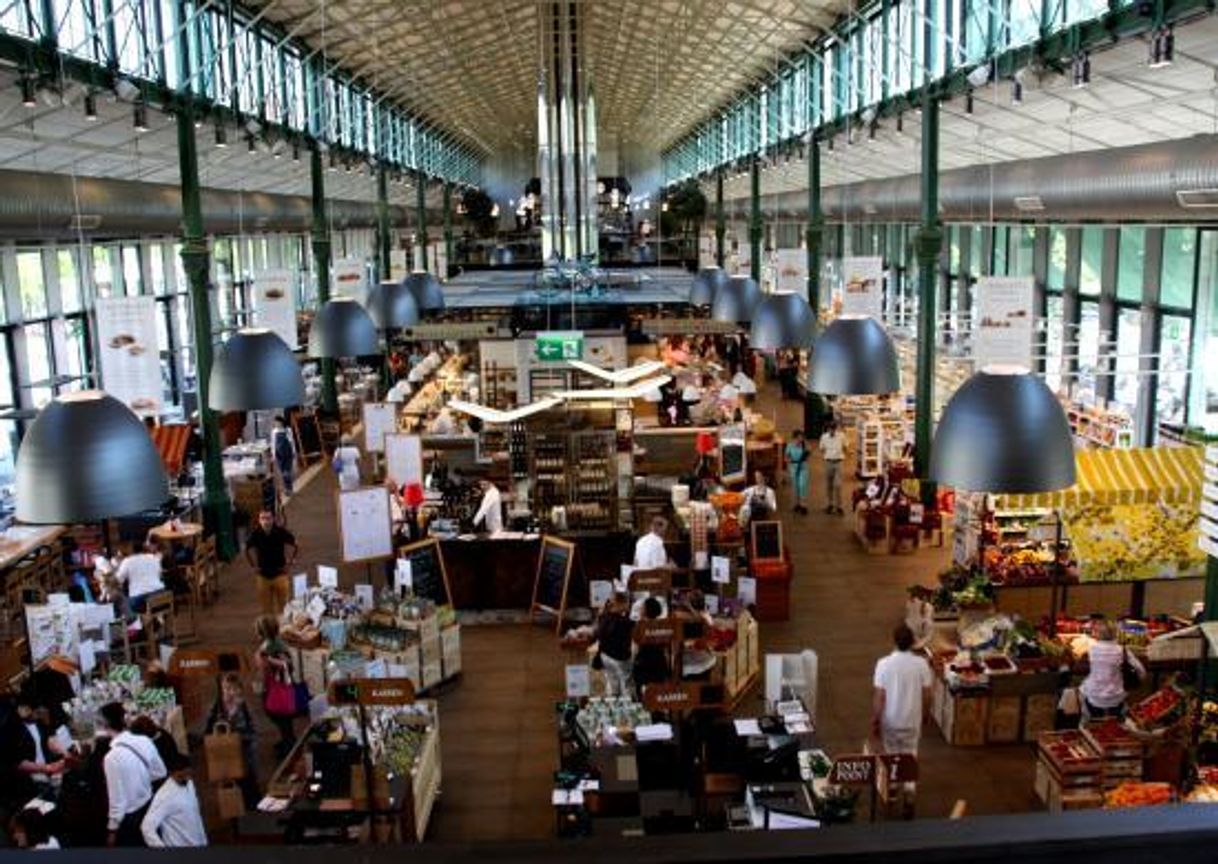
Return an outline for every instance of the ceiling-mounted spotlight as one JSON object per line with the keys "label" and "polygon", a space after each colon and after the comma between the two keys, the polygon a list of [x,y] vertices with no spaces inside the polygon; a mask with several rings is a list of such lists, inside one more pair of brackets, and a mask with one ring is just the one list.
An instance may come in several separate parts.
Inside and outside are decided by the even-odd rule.
{"label": "ceiling-mounted spotlight", "polygon": [[227,148],[228,144],[227,139],[227,128],[223,122],[218,120],[215,126],[215,147],[221,149]]}
{"label": "ceiling-mounted spotlight", "polygon": [[1089,85],[1091,76],[1091,66],[1088,52],[1084,52],[1075,56],[1072,63],[1072,87],[1076,89],[1081,89]]}
{"label": "ceiling-mounted spotlight", "polygon": [[967,78],[968,82],[975,88],[979,88],[985,85],[990,80],[990,66],[988,62],[974,68],[968,73]]}
{"label": "ceiling-mounted spotlight", "polygon": [[329,157],[328,172],[337,172],[337,160],[336,155],[332,151]]}
{"label": "ceiling-mounted spotlight", "polygon": [[1012,85],[1011,104],[1015,106],[1023,105],[1023,96],[1022,69],[1014,75]]}
{"label": "ceiling-mounted spotlight", "polygon": [[37,106],[36,93],[36,87],[34,79],[30,75],[25,75],[20,78],[20,86],[22,98],[22,105],[27,108],[33,108]]}
{"label": "ceiling-mounted spotlight", "polygon": [[147,119],[147,112],[146,105],[142,100],[134,104],[133,113],[133,128],[138,133],[147,132],[149,129]]}
{"label": "ceiling-mounted spotlight", "polygon": [[974,111],[974,98],[972,90],[966,91],[965,108],[966,114],[972,115]]}
{"label": "ceiling-mounted spotlight", "polygon": [[84,109],[86,122],[96,122],[98,118],[96,100],[95,94],[91,90],[86,92],[84,99]]}
{"label": "ceiling-mounted spotlight", "polygon": [[196,115],[193,124],[195,129],[201,129],[204,124],[204,119],[202,115]]}
{"label": "ceiling-mounted spotlight", "polygon": [[114,91],[117,97],[124,101],[132,102],[141,97],[140,88],[133,82],[125,78],[119,78],[114,85]]}

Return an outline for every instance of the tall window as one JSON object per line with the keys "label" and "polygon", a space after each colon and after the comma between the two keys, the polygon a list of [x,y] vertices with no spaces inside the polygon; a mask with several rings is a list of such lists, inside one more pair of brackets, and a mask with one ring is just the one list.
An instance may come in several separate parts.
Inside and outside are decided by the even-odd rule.
{"label": "tall window", "polygon": [[47,313],[47,295],[43,269],[41,249],[17,251],[17,269],[23,316],[27,319],[44,317]]}
{"label": "tall window", "polygon": [[1160,305],[1178,309],[1191,309],[1193,305],[1194,281],[1196,266],[1197,230],[1193,228],[1169,228],[1164,231],[1162,278],[1160,293]]}
{"label": "tall window", "polygon": [[1075,398],[1087,403],[1095,402],[1097,377],[1099,369],[1100,346],[1099,307],[1097,302],[1081,302],[1080,307],[1080,323],[1077,334],[1078,377],[1075,388]]}
{"label": "tall window", "polygon": [[1063,297],[1050,295],[1046,299],[1045,370],[1045,379],[1050,388],[1056,392],[1062,388],[1064,307]]}
{"label": "tall window", "polygon": [[79,268],[77,264],[78,249],[57,249],[56,258],[63,313],[71,313],[81,311],[83,307],[83,300]]}
{"label": "tall window", "polygon": [[1157,399],[1157,418],[1160,423],[1183,424],[1186,416],[1189,359],[1188,352],[1191,330],[1191,321],[1188,317],[1177,315],[1163,315],[1161,322],[1161,337]]}
{"label": "tall window", "polygon": [[1079,291],[1082,296],[1099,296],[1101,289],[1101,279],[1103,255],[1103,230],[1096,227],[1087,227],[1082,230],[1081,262],[1079,280]]}
{"label": "tall window", "polygon": [[1125,226],[1120,229],[1119,242],[1119,263],[1117,281],[1117,300],[1139,303],[1143,300],[1145,245],[1145,229],[1137,226]]}
{"label": "tall window", "polygon": [[1139,387],[1139,357],[1141,342],[1141,332],[1142,312],[1136,308],[1121,308],[1118,314],[1117,333],[1117,353],[1114,388],[1114,401],[1131,415],[1135,412]]}

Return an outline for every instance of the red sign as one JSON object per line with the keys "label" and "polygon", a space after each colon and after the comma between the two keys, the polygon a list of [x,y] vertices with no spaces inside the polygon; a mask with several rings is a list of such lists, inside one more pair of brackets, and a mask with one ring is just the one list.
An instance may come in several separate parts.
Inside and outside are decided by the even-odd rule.
{"label": "red sign", "polygon": [[919,774],[918,758],[913,754],[905,753],[896,753],[894,754],[883,754],[878,757],[882,764],[885,774],[886,782],[891,785],[916,782]]}
{"label": "red sign", "polygon": [[867,754],[841,756],[834,760],[828,778],[830,783],[843,786],[870,786],[874,782],[875,774],[875,757]]}

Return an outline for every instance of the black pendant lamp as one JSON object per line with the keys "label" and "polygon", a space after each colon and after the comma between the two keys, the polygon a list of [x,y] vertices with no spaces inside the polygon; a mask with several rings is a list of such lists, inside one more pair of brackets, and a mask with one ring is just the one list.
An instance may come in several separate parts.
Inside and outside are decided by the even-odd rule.
{"label": "black pendant lamp", "polygon": [[1021,367],[988,367],[975,374],[958,389],[944,409],[932,445],[930,476],[935,482],[970,492],[1025,494],[1056,491],[1075,485],[1076,469],[1073,436],[1063,407],[1042,378]]}
{"label": "black pendant lamp", "polygon": [[815,318],[808,302],[798,294],[785,292],[771,294],[764,297],[753,314],[750,335],[750,347],[762,350],[797,349],[806,350],[812,346],[815,326]]}
{"label": "black pendant lamp", "polygon": [[379,349],[376,328],[367,311],[353,298],[340,297],[329,300],[318,310],[310,330],[308,352],[310,357],[328,359],[374,355],[379,353]]}
{"label": "black pendant lamp", "polygon": [[761,292],[756,281],[749,276],[737,275],[729,278],[726,283],[719,288],[714,297],[712,304],[711,317],[716,320],[725,322],[746,323],[751,321],[755,310],[761,299]]}
{"label": "black pendant lamp", "polygon": [[210,374],[208,399],[209,407],[217,411],[261,410],[299,405],[304,403],[304,386],[300,366],[288,345],[276,333],[264,328],[248,328],[236,332],[218,349]]}
{"label": "black pendant lamp", "polygon": [[146,426],[125,404],[99,390],[70,393],[51,400],[32,422],[20,446],[16,461],[16,518],[30,524],[90,523],[158,508],[170,498],[164,465]]}
{"label": "black pendant lamp", "polygon": [[688,302],[693,305],[700,306],[708,306],[712,304],[717,293],[729,280],[728,274],[721,268],[717,266],[709,266],[700,270],[694,277],[692,281]]}
{"label": "black pendant lamp", "polygon": [[405,282],[383,281],[373,288],[368,297],[368,310],[377,329],[382,331],[409,327],[418,323],[420,319],[420,309],[414,293]]}
{"label": "black pendant lamp", "polygon": [[879,322],[868,316],[842,315],[833,321],[815,342],[809,385],[810,391],[825,395],[846,395],[889,394],[900,390],[899,364],[895,348],[888,334]]}
{"label": "black pendant lamp", "polygon": [[404,281],[414,295],[420,312],[424,313],[443,310],[445,306],[443,288],[437,277],[427,271],[417,270],[408,275]]}

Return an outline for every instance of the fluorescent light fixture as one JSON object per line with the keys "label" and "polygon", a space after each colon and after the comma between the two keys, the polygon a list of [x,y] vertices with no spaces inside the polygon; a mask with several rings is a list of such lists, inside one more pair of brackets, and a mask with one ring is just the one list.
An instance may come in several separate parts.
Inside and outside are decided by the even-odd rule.
{"label": "fluorescent light fixture", "polygon": [[1045,207],[1042,198],[1038,195],[1030,195],[1028,196],[1016,196],[1014,199],[1014,204],[1017,210],[1024,212],[1037,212],[1044,211]]}
{"label": "fluorescent light fixture", "polygon": [[615,384],[627,384],[653,374],[664,368],[664,364],[654,360],[645,360],[625,369],[613,371],[604,369],[581,360],[569,360],[568,364],[579,370]]}
{"label": "fluorescent light fixture", "polygon": [[975,88],[981,87],[988,83],[990,76],[990,68],[988,63],[977,66],[968,73],[967,78],[968,82]]}
{"label": "fluorescent light fixture", "polygon": [[560,404],[562,400],[552,397],[547,397],[507,412],[479,404],[453,399],[448,402],[447,406],[453,410],[476,417],[488,423],[505,424],[511,423],[532,415],[546,411]]}

